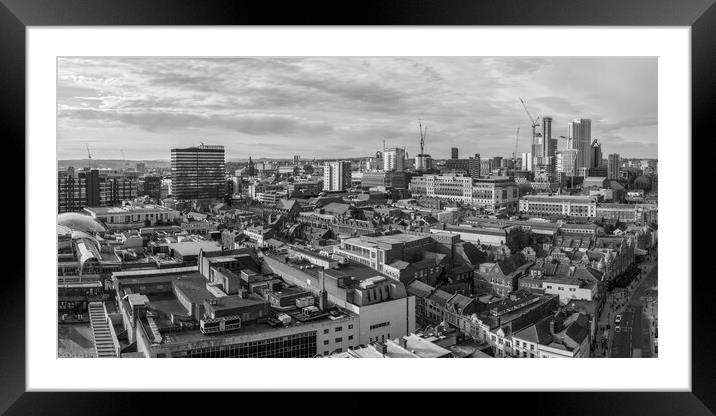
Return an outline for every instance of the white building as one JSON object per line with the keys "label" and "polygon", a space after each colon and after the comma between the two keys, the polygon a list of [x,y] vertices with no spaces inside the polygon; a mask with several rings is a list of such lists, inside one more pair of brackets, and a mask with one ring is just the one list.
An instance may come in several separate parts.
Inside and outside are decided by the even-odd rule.
{"label": "white building", "polygon": [[524,214],[542,216],[559,215],[590,218],[596,218],[597,198],[592,196],[572,195],[528,195],[523,197],[519,201],[519,211]]}
{"label": "white building", "polygon": [[179,217],[179,212],[160,205],[146,204],[148,205],[140,205],[117,207],[87,207],[83,209],[93,217],[110,227],[120,227],[125,225],[144,224],[148,221],[150,225],[154,225],[158,222],[171,222]]}
{"label": "white building", "polygon": [[524,170],[532,171],[533,169],[533,162],[532,153],[522,153],[521,160],[522,160],[522,164],[521,169]]}
{"label": "white building", "polygon": [[284,280],[320,296],[321,289],[325,288],[328,302],[349,311],[358,316],[357,340],[360,345],[378,341],[384,341],[407,335],[415,331],[415,296],[409,296],[403,284],[398,281],[382,276],[363,266],[352,264],[342,266],[338,269],[302,268],[298,265],[287,263],[278,256],[265,256],[264,260],[267,266]]}
{"label": "white building", "polygon": [[497,176],[486,178],[473,178],[469,176],[439,175],[426,175],[413,178],[409,186],[413,196],[425,196],[432,197],[469,204],[483,208],[487,211],[493,212],[503,208],[517,208],[517,203],[519,196],[519,189],[516,183],[510,178]]}
{"label": "white building", "polygon": [[325,165],[323,175],[324,175],[323,186],[323,190],[330,191],[342,191],[350,188],[352,176],[351,171],[351,162],[347,161],[340,161],[336,162],[330,162]]}

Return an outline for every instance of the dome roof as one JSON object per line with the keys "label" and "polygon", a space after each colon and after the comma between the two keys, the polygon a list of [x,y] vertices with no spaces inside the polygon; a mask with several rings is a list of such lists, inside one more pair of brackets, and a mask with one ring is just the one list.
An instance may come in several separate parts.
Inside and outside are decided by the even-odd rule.
{"label": "dome roof", "polygon": [[63,235],[67,235],[71,234],[72,230],[68,227],[63,225],[58,224],[57,227],[57,234],[58,236]]}
{"label": "dome roof", "polygon": [[86,232],[82,231],[73,231],[70,237],[74,240],[83,238],[88,239],[95,240],[95,238]]}
{"label": "dome roof", "polygon": [[89,215],[77,213],[63,213],[58,215],[57,225],[64,226],[74,231],[81,231],[90,233],[95,232],[103,232],[107,230],[104,225]]}

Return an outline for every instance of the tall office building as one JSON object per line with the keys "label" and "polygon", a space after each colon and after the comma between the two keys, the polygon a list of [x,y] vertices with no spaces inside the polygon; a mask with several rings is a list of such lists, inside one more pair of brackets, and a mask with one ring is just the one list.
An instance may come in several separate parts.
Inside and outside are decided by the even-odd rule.
{"label": "tall office building", "polygon": [[602,156],[601,143],[600,145],[596,139],[591,144],[590,152],[591,150],[590,157],[590,163],[589,168],[597,168],[601,166],[602,160]]}
{"label": "tall office building", "polygon": [[570,177],[577,176],[576,164],[576,160],[578,152],[576,149],[563,149],[556,152],[556,167],[557,173],[563,173],[565,176]]}
{"label": "tall office building", "polygon": [[590,156],[591,152],[590,148],[591,140],[591,120],[587,119],[575,119],[574,121],[568,124],[568,138],[571,140],[572,148],[578,150],[576,165],[578,172],[580,168],[590,168]]}
{"label": "tall office building", "polygon": [[383,154],[383,170],[388,171],[405,171],[405,149],[396,147],[394,148],[384,149]]}
{"label": "tall office building", "polygon": [[329,162],[325,164],[324,171],[323,190],[330,191],[342,191],[350,188],[351,184],[351,161],[338,161],[336,162]]}
{"label": "tall office building", "polygon": [[182,200],[209,199],[222,199],[225,191],[225,151],[223,146],[217,145],[203,145],[181,149],[171,149],[171,156],[172,193],[175,198]]}
{"label": "tall office building", "polygon": [[552,130],[551,132],[552,118],[550,117],[543,117],[542,121],[542,147],[541,156],[543,157],[554,156],[556,149],[554,145],[557,144],[552,142]]}
{"label": "tall office building", "polygon": [[608,154],[607,173],[607,179],[619,179],[620,158],[620,154]]}
{"label": "tall office building", "polygon": [[451,159],[456,159],[460,158],[458,156],[459,152],[458,148],[454,147],[452,148],[451,149]]}

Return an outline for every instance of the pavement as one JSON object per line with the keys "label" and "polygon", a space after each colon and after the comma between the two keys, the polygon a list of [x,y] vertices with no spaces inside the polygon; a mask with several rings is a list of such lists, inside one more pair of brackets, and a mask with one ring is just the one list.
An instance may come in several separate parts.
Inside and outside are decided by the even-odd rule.
{"label": "pavement", "polygon": [[657,293],[658,275],[658,265],[654,262],[647,262],[642,265],[645,269],[645,276],[640,278],[635,289],[629,292],[628,300],[624,306],[616,309],[612,316],[622,314],[622,320],[620,324],[621,332],[614,332],[615,325],[612,318],[610,334],[610,346],[607,356],[618,358],[649,358],[654,356],[653,339],[655,324],[651,324],[653,320],[652,309],[652,302]]}

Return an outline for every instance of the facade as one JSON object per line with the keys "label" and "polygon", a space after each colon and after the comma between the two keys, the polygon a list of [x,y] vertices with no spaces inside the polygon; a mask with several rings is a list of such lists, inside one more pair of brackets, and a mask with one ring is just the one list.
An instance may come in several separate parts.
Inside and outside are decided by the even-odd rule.
{"label": "facade", "polygon": [[576,166],[577,160],[578,150],[574,149],[562,149],[556,153],[556,169],[558,174],[563,174],[567,177],[577,176]]}
{"label": "facade", "polygon": [[363,172],[361,180],[361,186],[366,187],[389,187],[403,189],[407,189],[410,179],[410,175],[406,172],[376,171],[378,172]]}
{"label": "facade", "polygon": [[225,192],[225,151],[223,146],[203,144],[199,146],[181,149],[177,148],[171,150],[172,195],[177,199],[184,200],[209,199],[222,199]]}
{"label": "facade", "polygon": [[578,150],[576,166],[578,172],[580,168],[590,168],[591,142],[591,120],[587,119],[575,119],[572,123],[568,123],[568,137],[572,144],[572,148]]}
{"label": "facade", "polygon": [[619,173],[620,163],[620,158],[619,154],[608,154],[607,171],[607,179],[619,179],[620,177]]}
{"label": "facade", "polygon": [[404,171],[406,167],[405,164],[406,153],[404,148],[395,147],[395,148],[384,149],[383,154],[383,171]]}
{"label": "facade", "polygon": [[351,184],[351,163],[348,161],[339,161],[337,162],[330,162],[325,165],[323,175],[324,175],[323,182],[323,190],[330,191],[342,191],[350,188]]}
{"label": "facade", "polygon": [[495,212],[502,209],[506,209],[510,211],[517,209],[519,197],[519,188],[515,182],[509,177],[499,177],[495,176],[487,178],[478,178],[473,180],[472,200],[472,204],[482,208],[489,212]]}
{"label": "facade", "polygon": [[415,297],[409,296],[403,283],[378,275],[374,271],[359,265],[350,265],[342,266],[338,269],[302,268],[301,265],[306,263],[286,261],[286,256],[264,256],[265,264],[285,281],[318,295],[325,290],[327,302],[358,316],[358,322],[353,329],[357,330],[355,336],[356,344],[366,344],[406,335],[415,330]]}
{"label": "facade", "polygon": [[481,170],[481,162],[480,155],[476,153],[475,157],[471,157],[467,159],[450,159],[446,160],[445,170],[455,172],[463,172],[469,175],[474,178],[478,178],[484,170]]}
{"label": "facade", "polygon": [[524,171],[532,171],[533,169],[533,158],[532,153],[522,153],[521,158],[522,165],[521,168]]}
{"label": "facade", "polygon": [[98,220],[110,228],[143,227],[149,225],[163,224],[170,223],[179,218],[179,211],[162,206],[149,204],[147,205],[115,207],[88,207],[83,210],[88,213],[94,218]]}
{"label": "facade", "polygon": [[521,198],[519,202],[519,211],[528,215],[545,216],[557,215],[588,218],[595,218],[597,215],[597,198],[592,196],[551,195],[528,195]]}
{"label": "facade", "polygon": [[410,190],[413,196],[422,196],[435,197],[456,202],[460,202],[468,204],[472,202],[472,190],[473,178],[468,176],[438,175],[425,175],[412,178],[410,185]]}
{"label": "facade", "polygon": [[507,177],[485,177],[475,178],[468,176],[440,175],[426,175],[412,178],[409,189],[414,197],[431,197],[474,205],[491,212],[503,209],[516,209],[519,196],[519,188],[513,180]]}

